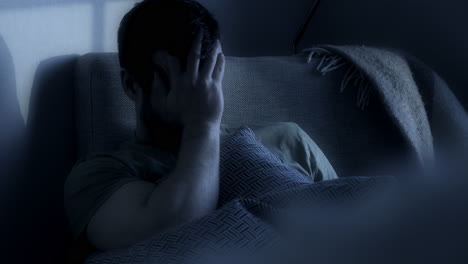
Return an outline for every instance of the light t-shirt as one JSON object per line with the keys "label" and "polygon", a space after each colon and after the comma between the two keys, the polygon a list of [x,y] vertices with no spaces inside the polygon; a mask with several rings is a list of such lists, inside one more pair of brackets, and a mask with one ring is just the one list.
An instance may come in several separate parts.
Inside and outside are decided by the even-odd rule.
{"label": "light t-shirt", "polygon": [[[76,239],[84,232],[89,222],[97,210],[120,188],[129,182],[143,180],[153,182],[157,184],[175,167],[177,159],[177,153],[156,149],[150,146],[140,144],[133,140],[121,145],[118,151],[107,153],[96,153],[88,156],[78,161],[67,178],[64,188],[64,202],[72,234]],[[250,126],[259,141],[286,164],[317,181],[334,179],[338,176],[321,150],[299,126],[293,123],[273,123],[261,126],[256,125]],[[220,138],[221,146],[226,138],[237,130],[222,125]]]}

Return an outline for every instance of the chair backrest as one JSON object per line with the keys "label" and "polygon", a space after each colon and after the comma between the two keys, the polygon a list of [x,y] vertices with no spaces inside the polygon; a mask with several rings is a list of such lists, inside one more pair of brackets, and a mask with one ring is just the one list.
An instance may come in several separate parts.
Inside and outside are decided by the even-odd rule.
{"label": "chair backrest", "polygon": [[16,83],[14,63],[10,51],[2,37],[0,35],[0,175],[5,175],[7,178],[7,171],[11,169],[13,154],[19,154],[17,148],[23,139],[25,124],[21,113],[19,103],[16,92]]}
{"label": "chair backrest", "polygon": [[63,206],[64,188],[64,181],[76,161],[75,111],[74,78],[78,55],[66,55],[46,59],[38,65],[31,93],[27,127],[28,136],[27,153],[27,169],[21,177],[22,182],[21,187],[22,192],[21,203],[15,202],[15,210],[25,219],[35,219],[32,225],[21,225],[20,229],[22,234],[20,252],[28,251],[27,258],[39,262],[63,263],[67,242],[71,241],[71,235],[68,230],[68,223]]}
{"label": "chair backrest", "polygon": [[[263,57],[249,58],[227,57],[225,78],[223,85],[225,100],[225,112],[222,122],[232,127],[281,121],[288,121],[297,123],[314,139],[328,157],[340,176],[362,174],[366,168],[372,167],[395,151],[402,151],[405,146],[404,141],[384,110],[378,97],[371,99],[370,106],[363,111],[356,107],[356,90],[350,88],[341,93],[340,88],[345,68],[323,76],[314,69],[319,62],[315,60],[308,64],[306,56],[290,56],[288,57]],[[91,152],[112,150],[117,148],[120,142],[133,136],[135,124],[135,112],[133,104],[126,96],[121,86],[117,53],[113,53],[86,54],[79,59],[76,77],[76,100],[78,156],[82,156]]]}

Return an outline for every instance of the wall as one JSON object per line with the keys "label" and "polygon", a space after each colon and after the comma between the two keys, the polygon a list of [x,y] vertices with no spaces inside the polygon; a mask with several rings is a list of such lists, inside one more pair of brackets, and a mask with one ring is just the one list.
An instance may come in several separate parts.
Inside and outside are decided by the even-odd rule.
{"label": "wall", "polygon": [[[352,0],[323,0],[302,43],[303,48],[318,43],[336,43],[373,44],[406,49],[420,57],[439,72],[452,86],[459,97],[468,105],[468,79],[464,77],[468,52],[464,48],[468,43],[468,35],[464,27],[468,22],[468,16],[463,15],[468,6],[468,2],[461,0],[434,1],[422,0]],[[23,116],[27,114],[30,90],[37,65],[40,61],[53,56],[76,53],[81,54],[94,51],[116,51],[116,30],[121,17],[137,0],[1,0],[0,5],[0,31],[11,51],[14,61],[17,79],[17,92]],[[238,56],[290,55],[292,40],[305,17],[312,0],[279,1],[265,0],[199,0],[209,9],[214,12],[220,22],[223,32],[224,49],[227,55]]]}
{"label": "wall", "polygon": [[114,51],[114,36],[110,33],[116,30],[117,22],[124,11],[131,7],[132,1],[121,1],[107,0],[103,1],[87,0],[1,0],[0,5],[0,33],[9,47],[14,61],[17,83],[17,92],[23,116],[27,116],[29,97],[36,69],[40,62],[50,57],[67,54],[82,54],[93,51]]}

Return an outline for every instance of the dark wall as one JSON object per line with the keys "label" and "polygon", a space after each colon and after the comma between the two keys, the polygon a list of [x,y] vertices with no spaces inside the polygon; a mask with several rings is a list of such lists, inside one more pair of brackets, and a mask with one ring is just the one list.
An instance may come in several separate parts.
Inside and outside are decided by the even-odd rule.
{"label": "dark wall", "polygon": [[297,30],[307,15],[307,11],[312,1],[307,0],[292,0],[288,1],[280,0],[226,0],[222,1],[216,0],[198,0],[215,14],[221,25],[224,49],[225,53],[231,56],[257,56],[280,55],[289,55],[292,51],[292,41]]}
{"label": "dark wall", "polygon": [[[321,4],[302,43],[302,47],[308,47],[317,44],[362,44],[392,47],[408,51],[420,58],[441,74],[468,109],[468,80],[465,73],[468,68],[468,1],[464,0],[446,0],[442,1],[430,0],[321,0]],[[238,56],[291,55],[291,43],[299,27],[306,17],[313,0],[292,0],[288,1],[272,0],[224,0],[222,6],[218,0],[201,0],[209,9],[213,11],[221,22],[224,34],[224,45],[227,55]]]}

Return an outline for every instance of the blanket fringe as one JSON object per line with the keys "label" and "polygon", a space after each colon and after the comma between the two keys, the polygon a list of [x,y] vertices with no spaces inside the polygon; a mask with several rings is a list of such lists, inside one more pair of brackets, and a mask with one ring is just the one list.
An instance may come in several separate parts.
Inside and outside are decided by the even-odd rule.
{"label": "blanket fringe", "polygon": [[344,92],[345,88],[352,84],[356,87],[358,87],[358,91],[356,105],[363,111],[367,105],[368,106],[373,85],[361,70],[341,56],[321,47],[315,47],[313,48],[305,49],[304,52],[309,52],[307,63],[311,63],[313,58],[321,59],[316,69],[318,71],[323,75],[337,70],[346,66],[347,69],[342,80],[340,87],[340,92]]}

